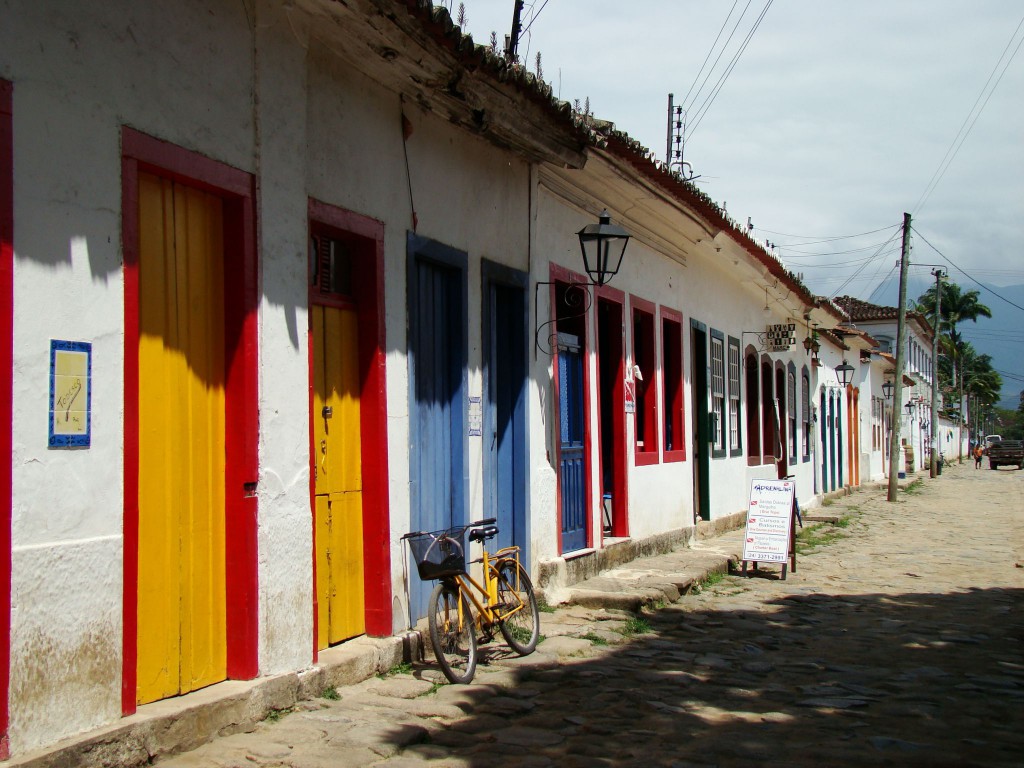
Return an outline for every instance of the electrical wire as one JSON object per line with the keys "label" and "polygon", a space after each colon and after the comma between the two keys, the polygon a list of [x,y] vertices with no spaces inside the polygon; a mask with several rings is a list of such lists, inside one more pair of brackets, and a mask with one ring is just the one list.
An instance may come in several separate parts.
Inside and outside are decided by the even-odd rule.
{"label": "electrical wire", "polygon": [[[680,103],[685,106],[693,89],[704,70],[711,55],[714,51],[722,34],[738,3],[738,0],[734,0],[733,4],[725,20],[724,20],[716,38],[708,52],[703,63],[702,64],[685,96],[683,98]],[[726,47],[731,39],[732,35],[730,37],[726,42]],[[752,0],[748,0],[747,6],[748,8]],[[744,13],[747,11],[745,6]],[[698,96],[695,95],[695,101]],[[735,26],[733,32],[735,34]],[[739,21],[738,19],[737,24],[738,26]],[[708,76],[710,77],[710,71]],[[721,55],[719,54],[719,59]]]}
{"label": "electrical wire", "polygon": [[814,242],[807,242],[795,243],[795,245],[809,245],[836,241],[846,239],[850,239],[886,231],[902,226],[901,224],[896,224],[865,232],[855,234],[838,236],[812,236],[798,235],[779,232],[759,228],[758,231],[782,237],[789,237],[804,240],[811,240]]}
{"label": "electrical wire", "polygon": [[[834,299],[870,262],[869,260],[859,267],[835,292],[830,295],[829,299]],[[885,248],[889,245],[899,232],[897,229],[890,237],[878,250],[875,255],[876,257],[880,255]]]}
{"label": "electrical wire", "polygon": [[[942,160],[915,206],[912,212],[915,216],[924,206],[948,169],[1001,81],[1006,71],[1013,59],[1019,51],[1024,40],[1023,36],[1008,59],[995,82],[989,90],[988,86],[1024,23],[1024,17],[1022,17],[970,110],[965,118]],[[977,108],[983,96],[985,97],[981,107]],[[989,94],[984,96],[987,89]]]}
{"label": "electrical wire", "polygon": [[885,243],[876,243],[848,250],[830,252],[810,251],[805,251],[799,250],[790,245],[774,243],[779,248],[785,248],[788,254],[800,254],[791,258],[809,258],[817,256],[822,256],[843,255],[867,251],[874,249]]}
{"label": "electrical wire", "polygon": [[891,267],[889,272],[872,292],[868,297],[867,301],[872,304],[875,297],[889,281],[894,274],[898,266],[898,262]]}
{"label": "electrical wire", "polygon": [[527,25],[521,29],[520,35],[524,35],[528,33],[533,24],[547,5],[550,0],[544,0],[544,1],[540,8],[533,12],[533,8],[535,4],[531,4],[531,9],[532,15]]}
{"label": "electrical wire", "polygon": [[721,76],[712,93],[705,101],[698,110],[698,114],[688,130],[691,138],[710,109],[752,38],[775,0],[767,0],[764,8],[751,28],[740,47],[734,55],[725,73]]}
{"label": "electrical wire", "polygon": [[981,283],[946,256],[933,245],[914,227],[912,227],[913,232],[919,236],[925,243],[941,257],[959,272],[980,287],[1008,304],[1020,310],[1024,311],[1024,307],[1006,298],[987,286]]}

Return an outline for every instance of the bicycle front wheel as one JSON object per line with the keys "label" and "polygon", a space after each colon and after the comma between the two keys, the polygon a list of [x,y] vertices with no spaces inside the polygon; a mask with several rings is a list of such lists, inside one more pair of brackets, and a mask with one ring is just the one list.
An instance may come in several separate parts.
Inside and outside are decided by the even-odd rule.
{"label": "bicycle front wheel", "polygon": [[532,583],[524,568],[516,560],[506,560],[497,565],[497,592],[501,613],[508,616],[499,622],[499,628],[508,645],[520,655],[524,656],[534,652],[539,639],[539,610]]}
{"label": "bicycle front wheel", "polygon": [[[477,659],[476,640],[471,610],[468,602],[454,583],[438,583],[433,590],[428,605],[428,620],[430,639],[435,656],[445,676],[452,684],[468,684],[474,677]],[[461,618],[459,608],[460,600],[462,605]]]}

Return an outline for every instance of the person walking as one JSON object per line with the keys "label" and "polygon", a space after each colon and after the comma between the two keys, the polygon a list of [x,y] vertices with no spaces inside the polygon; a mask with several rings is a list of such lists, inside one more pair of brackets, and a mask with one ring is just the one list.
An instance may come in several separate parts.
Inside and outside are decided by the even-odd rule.
{"label": "person walking", "polygon": [[976,470],[981,467],[982,459],[984,452],[980,442],[975,445],[974,451],[975,465]]}

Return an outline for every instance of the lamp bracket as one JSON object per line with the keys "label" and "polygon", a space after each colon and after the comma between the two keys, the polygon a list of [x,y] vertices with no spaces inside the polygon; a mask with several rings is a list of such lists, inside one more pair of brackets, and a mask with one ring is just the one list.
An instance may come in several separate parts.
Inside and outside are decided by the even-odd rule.
{"label": "lamp bracket", "polygon": [[758,351],[763,353],[768,352],[767,337],[767,333],[763,331],[741,331],[741,344],[742,342],[742,338],[748,335],[755,336],[758,341]]}
{"label": "lamp bracket", "polygon": [[539,295],[541,286],[551,287],[560,284],[565,286],[565,290],[562,300],[566,306],[575,312],[560,318],[554,317],[545,322],[535,325],[535,349],[548,356],[553,356],[557,341],[557,331],[547,334],[545,338],[547,347],[541,343],[542,332],[549,326],[553,328],[559,319],[563,321],[569,320],[586,315],[593,303],[593,297],[589,289],[599,287],[596,283],[574,281],[570,282],[558,281],[560,282],[535,282],[535,323],[539,323]]}

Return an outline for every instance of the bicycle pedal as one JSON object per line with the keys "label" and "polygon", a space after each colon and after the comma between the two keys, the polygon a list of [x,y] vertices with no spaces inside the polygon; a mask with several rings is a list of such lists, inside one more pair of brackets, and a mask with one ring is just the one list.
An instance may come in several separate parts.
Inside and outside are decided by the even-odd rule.
{"label": "bicycle pedal", "polygon": [[479,644],[488,644],[494,640],[494,633],[482,633],[478,641]]}

